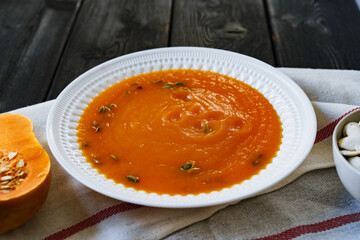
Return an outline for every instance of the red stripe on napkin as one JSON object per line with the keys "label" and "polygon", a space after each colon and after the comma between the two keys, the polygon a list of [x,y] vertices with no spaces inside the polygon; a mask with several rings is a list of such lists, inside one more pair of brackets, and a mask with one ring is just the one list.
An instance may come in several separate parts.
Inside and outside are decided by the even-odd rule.
{"label": "red stripe on napkin", "polygon": [[61,240],[71,236],[72,235],[87,228],[97,224],[107,218],[119,213],[131,210],[138,208],[143,207],[143,206],[127,203],[121,203],[104,209],[80,222],[51,235],[45,238],[44,240]]}
{"label": "red stripe on napkin", "polygon": [[315,143],[317,143],[327,138],[332,135],[333,132],[338,122],[347,115],[351,113],[356,110],[360,109],[360,107],[357,107],[346,113],[339,118],[329,124],[323,128],[319,130],[318,131],[316,136]]}
{"label": "red stripe on napkin", "polygon": [[303,225],[297,226],[277,234],[268,236],[266,237],[258,238],[255,240],[274,240],[279,239],[284,240],[288,240],[305,234],[322,232],[336,228],[347,224],[360,221],[360,212],[356,213],[355,213],[337,217],[328,220],[313,224]]}

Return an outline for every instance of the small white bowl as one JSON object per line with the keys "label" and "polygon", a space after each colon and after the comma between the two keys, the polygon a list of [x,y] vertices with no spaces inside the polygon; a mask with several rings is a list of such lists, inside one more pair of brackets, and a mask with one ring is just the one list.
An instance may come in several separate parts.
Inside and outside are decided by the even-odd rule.
{"label": "small white bowl", "polygon": [[334,130],[332,138],[333,146],[333,155],[337,172],[339,176],[341,181],[349,193],[356,199],[360,202],[360,172],[352,166],[349,162],[341,153],[337,143],[340,138],[344,136],[342,132],[345,125],[350,122],[360,122],[360,110],[356,110],[345,117],[338,123]]}

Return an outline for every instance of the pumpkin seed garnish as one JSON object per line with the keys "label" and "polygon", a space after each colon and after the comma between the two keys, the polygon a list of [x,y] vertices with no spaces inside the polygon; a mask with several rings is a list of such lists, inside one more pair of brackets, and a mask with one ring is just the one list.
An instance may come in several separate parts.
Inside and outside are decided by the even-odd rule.
{"label": "pumpkin seed garnish", "polygon": [[112,103],[112,104],[109,105],[109,108],[117,107],[117,105]]}
{"label": "pumpkin seed garnish", "polygon": [[108,111],[112,111],[111,110],[108,106],[101,106],[98,111],[100,113]]}
{"label": "pumpkin seed garnish", "polygon": [[110,157],[115,160],[119,160],[118,159],[114,154],[110,154]]}
{"label": "pumpkin seed garnish", "polygon": [[126,95],[130,94],[130,91],[129,90],[125,90],[122,94],[122,95]]}
{"label": "pumpkin seed garnish", "polygon": [[173,86],[169,85],[165,85],[161,88],[168,89],[170,89],[175,88]]}
{"label": "pumpkin seed garnish", "polygon": [[139,178],[131,175],[127,175],[127,179],[135,183],[139,182]]}
{"label": "pumpkin seed garnish", "polygon": [[175,82],[175,85],[182,86],[184,86],[187,85],[183,82]]}
{"label": "pumpkin seed garnish", "polygon": [[100,131],[100,126],[98,122],[94,120],[92,123],[92,127],[95,131],[96,132]]}
{"label": "pumpkin seed garnish", "polygon": [[184,171],[192,169],[194,167],[194,163],[188,163],[184,165],[179,169],[183,171]]}
{"label": "pumpkin seed garnish", "polygon": [[155,84],[163,82],[163,79],[159,79],[151,82]]}
{"label": "pumpkin seed garnish", "polygon": [[203,132],[205,133],[209,133],[212,129],[209,127],[210,126],[206,124],[204,127],[204,131]]}
{"label": "pumpkin seed garnish", "polygon": [[258,156],[252,163],[254,166],[258,164],[259,164],[260,160],[261,157],[262,159],[262,154],[259,154]]}

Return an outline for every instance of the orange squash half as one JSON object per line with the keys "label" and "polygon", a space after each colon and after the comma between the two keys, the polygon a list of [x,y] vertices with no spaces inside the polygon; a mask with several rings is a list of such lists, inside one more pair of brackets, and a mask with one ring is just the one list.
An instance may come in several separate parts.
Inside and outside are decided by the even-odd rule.
{"label": "orange squash half", "polygon": [[0,233],[6,232],[21,225],[33,216],[43,204],[47,196],[50,184],[50,160],[47,153],[39,143],[33,131],[33,125],[31,119],[19,114],[4,113],[6,114],[0,114]]}

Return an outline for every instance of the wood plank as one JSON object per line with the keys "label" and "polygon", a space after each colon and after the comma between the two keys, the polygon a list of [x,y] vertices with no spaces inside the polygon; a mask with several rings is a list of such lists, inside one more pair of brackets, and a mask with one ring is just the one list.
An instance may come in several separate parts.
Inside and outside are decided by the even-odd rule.
{"label": "wood plank", "polygon": [[268,9],[274,36],[274,43],[277,59],[277,65],[283,67],[299,67],[322,68],[351,69],[360,69],[360,19],[359,8],[354,0],[333,1],[319,0],[267,0]]}
{"label": "wood plank", "polygon": [[31,104],[44,101],[46,96],[69,32],[80,2],[79,0],[54,1],[32,0],[19,0],[15,1],[9,0],[2,0],[0,3],[0,50],[1,54],[0,63],[0,112],[3,112]]}
{"label": "wood plank", "polygon": [[73,80],[79,75],[91,68],[112,58],[136,51],[167,46],[168,38],[168,33],[171,10],[171,0],[160,0],[156,1],[146,0],[103,0],[101,1],[85,1],[81,9],[68,43],[67,47],[48,96],[48,100],[54,98]]}
{"label": "wood plank", "polygon": [[216,48],[228,50],[251,56],[257,58],[270,64],[274,64],[273,51],[272,53],[271,41],[264,8],[262,0],[244,0],[240,1],[224,0],[220,1],[214,0],[210,1],[206,0],[175,0],[174,7],[174,13],[171,30],[171,46],[195,46]]}

